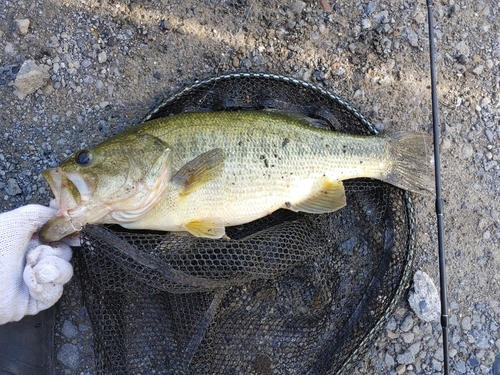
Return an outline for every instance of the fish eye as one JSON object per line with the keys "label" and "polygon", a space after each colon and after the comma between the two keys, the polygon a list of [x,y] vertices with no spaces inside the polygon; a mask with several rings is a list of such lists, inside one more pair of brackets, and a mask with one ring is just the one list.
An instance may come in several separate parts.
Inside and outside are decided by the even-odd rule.
{"label": "fish eye", "polygon": [[78,164],[83,166],[88,164],[91,160],[91,155],[90,151],[86,150],[80,150],[75,156],[75,162]]}

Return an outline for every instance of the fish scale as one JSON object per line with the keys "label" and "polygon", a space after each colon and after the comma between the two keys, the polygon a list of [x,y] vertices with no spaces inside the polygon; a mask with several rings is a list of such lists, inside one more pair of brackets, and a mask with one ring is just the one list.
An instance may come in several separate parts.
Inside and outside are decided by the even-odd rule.
{"label": "fish scale", "polygon": [[[203,237],[219,238],[225,235],[225,227],[242,224],[265,216],[280,208],[312,213],[333,212],[346,204],[342,180],[363,177],[375,178],[412,191],[424,191],[429,189],[427,143],[426,135],[410,132],[398,132],[388,136],[356,136],[339,133],[316,127],[319,121],[300,114],[269,110],[260,111],[185,113],[150,121],[134,127],[84,152],[85,160],[91,160],[88,164],[78,165],[76,157],[71,157],[58,168],[44,173],[53,189],[64,189],[54,181],[56,175],[73,183],[79,191],[93,191],[90,199],[65,199],[70,203],[79,202],[78,207],[65,207],[55,220],[66,232],[75,226],[73,221],[83,225],[90,223],[117,223],[127,228],[187,232]],[[54,191],[56,197],[70,195]],[[50,232],[48,227],[41,234]]]}

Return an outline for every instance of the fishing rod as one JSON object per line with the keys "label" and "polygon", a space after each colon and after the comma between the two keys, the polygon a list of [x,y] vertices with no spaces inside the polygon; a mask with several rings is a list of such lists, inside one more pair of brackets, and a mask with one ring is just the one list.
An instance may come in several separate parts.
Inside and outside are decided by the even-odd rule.
{"label": "fishing rod", "polygon": [[440,164],[439,143],[438,105],[437,100],[436,79],[434,59],[435,53],[433,23],[432,0],[427,0],[428,16],[429,40],[430,70],[431,76],[432,116],[433,114],[433,133],[434,151],[435,173],[436,203],[437,229],[438,233],[439,266],[440,282],[441,318],[441,324],[443,336],[443,352],[444,374],[449,375],[448,331],[448,314],[446,284],[445,259],[444,249],[443,226],[443,205],[441,195]]}

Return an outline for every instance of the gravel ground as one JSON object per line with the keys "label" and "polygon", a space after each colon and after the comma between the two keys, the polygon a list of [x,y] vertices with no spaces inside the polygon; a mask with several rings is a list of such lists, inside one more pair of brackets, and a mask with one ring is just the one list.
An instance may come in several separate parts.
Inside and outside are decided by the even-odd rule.
{"label": "gravel ground", "polygon": [[[218,0],[195,1],[87,0],[3,0],[0,4],[0,208],[1,212],[29,203],[48,204],[51,194],[39,172],[55,165],[73,151],[95,143],[140,120],[158,99],[202,78],[232,71],[265,71],[299,78],[330,90],[351,103],[382,130],[429,130],[431,125],[426,6],[424,1],[372,1],[330,2]],[[449,301],[451,369],[458,374],[500,374],[500,203],[500,28],[500,4],[496,1],[437,0],[434,6],[442,148],[442,170]],[[441,328],[438,322],[424,322],[402,301],[364,360],[358,363],[354,374],[442,374]],[[76,283],[73,279],[59,304],[56,334],[57,374],[92,374],[91,332]],[[426,272],[437,284],[438,278],[435,216],[433,200],[416,196],[418,254],[415,268]]]}

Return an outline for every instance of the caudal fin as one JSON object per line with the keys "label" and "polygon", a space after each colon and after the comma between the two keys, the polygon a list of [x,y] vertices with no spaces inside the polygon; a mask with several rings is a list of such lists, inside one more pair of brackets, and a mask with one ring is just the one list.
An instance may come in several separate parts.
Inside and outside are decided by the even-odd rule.
{"label": "caudal fin", "polygon": [[403,189],[422,194],[433,192],[433,174],[434,168],[433,164],[432,141],[431,137],[427,134],[415,132],[399,131],[390,136],[392,167],[386,179],[387,182]]}

